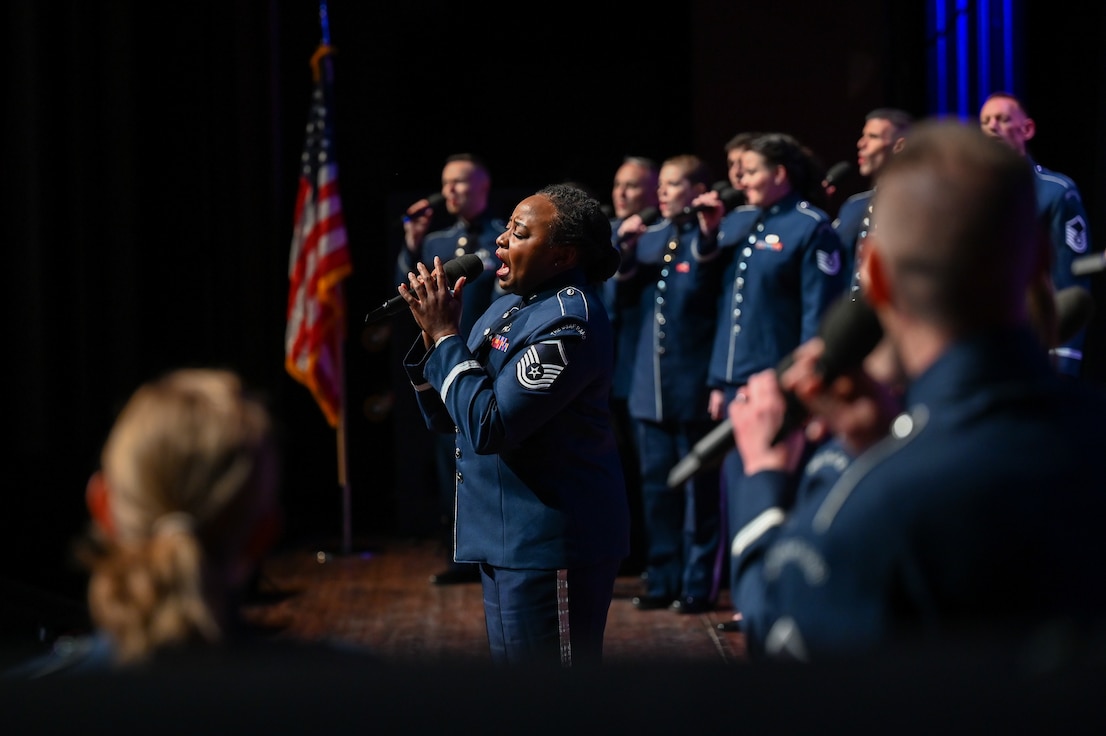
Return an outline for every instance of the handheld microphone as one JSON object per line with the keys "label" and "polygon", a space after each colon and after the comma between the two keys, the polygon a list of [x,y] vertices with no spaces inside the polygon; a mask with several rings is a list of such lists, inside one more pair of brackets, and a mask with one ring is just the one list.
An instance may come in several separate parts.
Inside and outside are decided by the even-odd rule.
{"label": "handheld microphone", "polygon": [[851,173],[854,167],[849,161],[840,161],[829,168],[826,173],[823,180],[826,186],[831,186],[836,185],[843,178]]}
{"label": "handheld microphone", "polygon": [[[654,207],[646,207],[637,213],[644,225],[649,226],[657,222],[660,218],[660,212],[658,208]],[[638,233],[631,232],[627,232],[618,237],[617,242],[620,244],[636,236]]]}
{"label": "handheld microphone", "polygon": [[[729,187],[717,190],[724,207],[724,212],[728,212],[734,208],[743,204],[745,200],[743,192]],[[685,217],[689,217],[699,212],[713,210],[714,206],[702,205],[684,207],[673,219],[677,219]]]}
{"label": "handheld microphone", "polygon": [[[819,331],[824,343],[823,353],[817,363],[816,370],[826,384],[842,374],[860,365],[882,339],[883,334],[882,325],[866,300],[860,297],[853,299],[847,294],[828,309],[823,317]],[[809,414],[805,406],[793,393],[785,392],[786,409],[781,425],[770,444],[775,445],[800,426]],[[777,368],[777,375],[786,370],[793,363],[793,353],[782,360]]]}
{"label": "handheld microphone", "polygon": [[717,466],[729,451],[735,447],[732,422],[727,418],[717,425],[693,446],[692,450],[671,469],[667,477],[668,488],[676,488],[701,471]]}
{"label": "handheld microphone", "polygon": [[436,192],[427,196],[428,205],[413,213],[405,213],[401,220],[406,223],[414,219],[420,218],[427,215],[435,208],[439,207],[444,203],[445,199],[441,194]]}
{"label": "handheld microphone", "polygon": [[[860,364],[882,338],[882,328],[874,312],[863,298],[854,300],[847,293],[831,306],[823,316],[819,332],[826,346],[817,367],[824,379],[831,380],[842,373]],[[689,454],[679,461],[668,474],[667,483],[670,488],[677,487],[699,472],[717,465],[735,445],[732,422],[727,418],[696,443]],[[800,425],[807,415],[805,407],[793,394],[785,393],[787,405],[781,427],[771,442],[775,444]],[[789,354],[779,362],[776,370],[780,374],[793,363],[793,355]]]}
{"label": "handheld microphone", "polygon": [[[485,268],[480,256],[473,254],[467,254],[443,263],[444,274],[449,283],[453,283],[462,276],[472,279],[481,274]],[[386,301],[379,307],[368,314],[365,319],[365,324],[370,324],[408,309],[407,303],[400,294]]]}

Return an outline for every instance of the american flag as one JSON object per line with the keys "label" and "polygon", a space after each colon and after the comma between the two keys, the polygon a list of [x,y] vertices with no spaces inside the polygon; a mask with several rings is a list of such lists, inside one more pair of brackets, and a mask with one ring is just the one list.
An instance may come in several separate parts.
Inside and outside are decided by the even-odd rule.
{"label": "american flag", "polygon": [[309,388],[332,427],[337,427],[340,419],[343,389],[341,348],[345,337],[345,299],[341,282],[353,272],[339,193],[337,164],[333,156],[333,126],[330,117],[331,89],[330,68],[326,58],[331,49],[324,45],[319,48],[312,60],[315,84],[306,130],[295,208],[289,268],[290,287],[285,341],[287,370],[295,379]]}

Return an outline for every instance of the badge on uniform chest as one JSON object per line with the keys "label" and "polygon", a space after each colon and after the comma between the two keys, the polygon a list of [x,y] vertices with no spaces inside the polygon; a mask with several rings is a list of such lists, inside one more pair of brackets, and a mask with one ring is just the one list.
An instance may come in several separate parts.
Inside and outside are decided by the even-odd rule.
{"label": "badge on uniform chest", "polygon": [[761,250],[765,250],[766,249],[780,252],[784,249],[784,245],[778,235],[774,234],[768,234],[762,239],[757,241],[755,244],[756,249]]}

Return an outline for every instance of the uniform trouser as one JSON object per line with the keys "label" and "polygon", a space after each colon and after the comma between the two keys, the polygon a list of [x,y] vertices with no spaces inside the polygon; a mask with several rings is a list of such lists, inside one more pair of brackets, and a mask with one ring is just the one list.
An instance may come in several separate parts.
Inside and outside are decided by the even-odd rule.
{"label": "uniform trouser", "polygon": [[629,415],[626,398],[612,396],[611,403],[612,416],[626,487],[628,504],[630,509],[630,553],[623,563],[621,569],[624,575],[628,570],[635,574],[640,573],[644,568],[646,551],[640,475],[641,466],[637,449],[637,439],[634,421]]}
{"label": "uniform trouser", "polygon": [[740,611],[740,590],[737,577],[737,560],[732,554],[732,544],[736,536],[749,519],[744,517],[740,495],[744,469],[740,454],[735,448],[726,454],[723,460],[721,471],[726,494],[727,524],[727,553],[731,559],[729,564],[731,601],[735,611]]}
{"label": "uniform trouser", "polygon": [[707,470],[692,477],[681,486],[669,489],[667,479],[672,468],[691,451],[695,443],[714,427],[713,421],[660,423],[637,419],[638,447],[641,461],[644,526],[646,543],[647,596],[662,598],[692,598],[714,601],[718,594],[715,575],[716,559],[720,542],[721,516],[719,475],[716,469]]}
{"label": "uniform trouser", "polygon": [[[746,521],[741,515],[740,488],[744,473],[743,461],[735,446],[723,458],[720,470],[723,497],[722,504],[726,515],[724,523],[726,530],[723,553],[728,560],[727,570],[729,575],[729,586],[732,606],[735,612],[741,611],[737,600],[741,594],[737,584],[737,566],[731,550],[734,539]],[[735,398],[737,391],[745,384],[737,385],[730,384],[723,388],[724,399],[723,406],[727,417],[729,403]]]}
{"label": "uniform trouser", "polygon": [[492,661],[498,664],[523,664],[577,666],[601,664],[604,632],[620,561],[612,560],[585,567],[556,570],[516,570],[481,564],[484,608]]}

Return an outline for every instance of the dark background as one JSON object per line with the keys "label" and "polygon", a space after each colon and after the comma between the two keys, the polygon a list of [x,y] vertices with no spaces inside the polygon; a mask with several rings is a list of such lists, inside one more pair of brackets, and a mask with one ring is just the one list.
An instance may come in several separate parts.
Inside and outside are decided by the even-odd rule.
{"label": "dark background", "polygon": [[[0,509],[1,577],[66,592],[79,591],[83,579],[69,564],[67,542],[84,527],[83,488],[117,408],[139,383],[176,366],[232,366],[267,396],[278,419],[285,458],[286,544],[337,544],[344,523],[336,437],[307,391],[284,371],[283,343],[293,199],[311,88],[309,60],[321,38],[317,3],[286,0],[178,3],[40,2],[5,2],[0,28],[4,73],[3,200],[6,249],[6,477]],[[436,492],[427,472],[426,437],[395,365],[413,331],[409,315],[398,315],[374,344],[362,342],[363,314],[394,294],[393,262],[402,209],[437,188],[444,156],[462,150],[481,152],[490,163],[497,200],[507,208],[536,188],[559,179],[581,181],[607,201],[611,176],[623,156],[698,153],[725,178],[723,143],[741,130],[785,130],[805,141],[826,164],[855,158],[855,144],[868,109],[890,104],[928,115],[926,4],[915,0],[755,3],[702,0],[650,12],[640,3],[523,3],[486,11],[468,3],[368,3],[346,0],[328,5],[335,76],[337,159],[355,273],[347,282],[350,334],[347,344],[347,462],[353,534],[420,533],[433,527]],[[1100,5],[1058,13],[1054,3],[1026,2],[1020,87],[1040,128],[1032,150],[1040,162],[1071,175],[1082,188],[1098,250],[1106,241],[1106,168],[1099,143],[1106,133],[1105,14]],[[1088,366],[1092,381],[1102,376],[1095,321]],[[866,182],[845,181],[834,205]]]}

